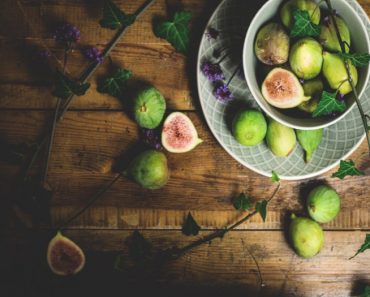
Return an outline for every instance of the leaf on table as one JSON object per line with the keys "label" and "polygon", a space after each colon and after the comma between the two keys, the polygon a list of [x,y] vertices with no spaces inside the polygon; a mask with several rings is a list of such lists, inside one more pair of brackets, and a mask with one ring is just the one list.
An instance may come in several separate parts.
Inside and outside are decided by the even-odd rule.
{"label": "leaf on table", "polygon": [[244,193],[242,193],[235,197],[233,201],[233,205],[235,209],[244,211],[249,209],[252,207],[252,203],[250,198]]}
{"label": "leaf on table", "polygon": [[315,37],[319,36],[321,31],[320,26],[313,23],[309,14],[307,11],[297,9],[293,12],[294,22],[291,32],[291,37]]}
{"label": "leaf on table", "polygon": [[101,93],[106,93],[110,95],[115,97],[120,98],[124,95],[124,93],[127,89],[127,83],[130,78],[131,78],[132,74],[133,73],[129,70],[120,68],[112,75],[114,76],[108,77],[106,78],[101,81],[98,86],[98,91]]}
{"label": "leaf on table", "polygon": [[317,108],[314,112],[313,115],[314,118],[321,116],[328,115],[334,112],[344,112],[346,108],[346,104],[343,102],[336,99],[336,93],[331,93],[324,91],[323,92]]}
{"label": "leaf on table", "polygon": [[117,6],[113,3],[113,1],[106,0],[105,2],[104,0],[103,14],[103,18],[100,22],[101,27],[112,29],[112,30],[117,29],[123,26],[126,27],[131,25],[135,22],[136,18],[136,15],[132,14],[126,14]]}
{"label": "leaf on table", "polygon": [[142,263],[146,262],[151,259],[153,253],[152,249],[152,245],[149,241],[145,239],[141,233],[137,230],[135,230],[129,239],[128,243],[129,253],[130,258],[136,263]]}
{"label": "leaf on table", "polygon": [[272,177],[271,178],[272,182],[274,182],[275,183],[280,181],[280,178],[278,174],[274,171],[272,171]]}
{"label": "leaf on table", "polygon": [[53,93],[54,96],[59,97],[63,99],[67,99],[69,97],[73,95],[80,96],[84,95],[91,85],[88,83],[81,84],[72,80],[65,75],[59,71],[58,70],[56,76],[55,87]]}
{"label": "leaf on table", "polygon": [[332,177],[336,177],[340,179],[344,179],[347,176],[359,176],[364,175],[364,172],[361,171],[355,167],[355,163],[351,160],[345,161],[346,160],[341,160],[340,163],[340,167],[337,172],[333,173],[332,176]]}
{"label": "leaf on table", "polygon": [[356,253],[355,255],[350,258],[351,259],[352,259],[358,255],[358,254],[362,253],[368,249],[370,249],[370,234],[366,234],[365,240],[363,244],[360,248]]}
{"label": "leaf on table", "polygon": [[266,200],[262,200],[264,201],[260,201],[256,203],[256,210],[261,216],[261,217],[265,223],[265,221],[267,216],[267,207],[268,201]]}
{"label": "leaf on table", "polygon": [[340,52],[339,55],[342,59],[351,61],[352,64],[356,67],[365,67],[369,64],[370,60],[370,54],[366,53],[362,54],[354,53],[344,53]]}
{"label": "leaf on table", "polygon": [[179,52],[185,54],[187,53],[189,45],[189,24],[192,14],[189,12],[181,11],[175,13],[173,20],[163,22],[154,27],[154,32],[157,37],[163,38],[170,42],[175,49]]}
{"label": "leaf on table", "polygon": [[364,290],[364,291],[361,295],[361,297],[370,297],[370,286],[367,285]]}
{"label": "leaf on table", "polygon": [[199,232],[201,228],[200,227],[194,219],[190,212],[189,212],[186,220],[182,228],[182,233],[187,236],[189,236],[194,235],[192,236],[198,235]]}

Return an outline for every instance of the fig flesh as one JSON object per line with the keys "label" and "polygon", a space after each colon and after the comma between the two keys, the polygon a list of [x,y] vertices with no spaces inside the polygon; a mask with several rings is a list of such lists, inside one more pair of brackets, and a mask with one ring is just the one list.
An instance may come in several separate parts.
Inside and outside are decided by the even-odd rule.
{"label": "fig flesh", "polygon": [[280,15],[282,23],[288,28],[292,28],[294,21],[293,12],[298,9],[300,10],[307,11],[310,16],[311,20],[314,24],[319,24],[321,15],[320,8],[315,1],[309,0],[288,0],[282,7],[280,11]]}
{"label": "fig flesh", "polygon": [[[344,61],[336,54],[328,52],[324,52],[323,55],[324,59],[323,68],[323,74],[331,88],[334,90],[338,90],[340,94],[346,95],[352,91],[351,85],[348,81],[349,78],[346,69]],[[349,61],[349,65],[351,76],[352,76],[354,85],[356,86],[358,81],[358,73],[356,67]]]}
{"label": "fig flesh", "polygon": [[306,258],[310,258],[314,256],[320,252],[323,246],[324,242],[324,234],[322,229],[320,225],[316,222],[308,218],[300,217],[296,217],[293,213],[292,218],[289,229],[289,234],[291,242],[297,254],[301,257]]}
{"label": "fig flesh", "polygon": [[196,129],[190,118],[183,113],[179,112],[172,112],[166,119],[163,126],[161,137],[162,144],[165,149],[170,152],[175,153],[183,153],[188,152],[192,150],[203,141],[199,137]]}
{"label": "fig flesh", "polygon": [[163,187],[167,184],[169,177],[169,173],[166,156],[161,152],[154,150],[146,150],[138,155],[130,164],[127,170],[123,174],[127,176],[144,188],[153,190],[154,189],[159,189]]}
{"label": "fig flesh", "polygon": [[161,122],[163,118],[166,108],[166,103],[164,98],[160,92],[154,87],[150,87],[145,89],[138,93],[138,94],[134,100],[134,107],[133,105],[135,119],[139,126],[143,128],[152,129],[156,128]]}
{"label": "fig flesh", "polygon": [[297,41],[292,47],[290,54],[289,60],[291,68],[296,75],[300,78],[305,79],[310,79],[314,78],[320,74],[322,68],[323,60],[322,52],[322,48],[319,42],[312,38],[304,38]]}
{"label": "fig flesh", "polygon": [[68,238],[64,236],[58,231],[56,235],[49,243],[47,251],[47,261],[50,268],[54,273],[61,276],[65,276],[72,275],[76,274],[82,270],[85,264],[85,256],[83,252],[80,247]]}
{"label": "fig flesh", "polygon": [[269,72],[262,85],[262,93],[266,101],[273,106],[279,108],[284,109],[297,107],[301,103],[310,99],[310,97],[305,96],[303,88],[296,76],[291,72],[282,68],[275,68]]}
{"label": "fig flesh", "polygon": [[314,152],[320,144],[323,136],[323,129],[318,129],[314,130],[297,130],[296,132],[298,140],[300,144],[305,151],[305,160],[307,164],[311,159]]}
{"label": "fig flesh", "polygon": [[330,187],[325,185],[321,185],[313,189],[309,194],[307,201],[307,206],[310,217],[316,221],[320,223],[327,223],[333,220],[337,216],[340,211],[341,204],[341,200],[339,196],[335,190]]}
{"label": "fig flesh", "polygon": [[305,81],[303,85],[304,92],[305,96],[309,96],[312,98],[309,100],[304,102],[298,106],[299,109],[308,113],[312,113],[317,109],[322,93],[324,86],[323,82],[319,79],[315,79],[313,80]]}
{"label": "fig flesh", "polygon": [[[342,52],[341,48],[334,25],[333,19],[330,15],[326,23],[321,25],[321,33],[319,38],[324,48],[329,51],[336,52]],[[349,53],[349,47],[351,43],[350,33],[348,27],[345,22],[341,17],[337,16],[336,15],[335,19],[342,39],[345,44],[345,51]]]}
{"label": "fig flesh", "polygon": [[258,33],[256,38],[255,45],[255,52],[258,59],[263,63],[269,65],[277,65],[282,64],[288,61],[290,40],[289,37],[282,26],[277,23],[269,23],[261,28]]}
{"label": "fig flesh", "polygon": [[252,146],[257,145],[262,142],[265,137],[267,130],[267,124],[265,119],[263,115],[260,111],[254,110],[243,110],[238,113],[235,117],[233,121],[232,127],[232,131],[235,138],[239,143],[245,146]]}
{"label": "fig flesh", "polygon": [[270,149],[275,156],[280,157],[285,157],[289,155],[294,149],[296,145],[296,135],[293,129],[289,127],[283,125],[276,121],[271,119],[268,125],[266,137],[267,144]]}

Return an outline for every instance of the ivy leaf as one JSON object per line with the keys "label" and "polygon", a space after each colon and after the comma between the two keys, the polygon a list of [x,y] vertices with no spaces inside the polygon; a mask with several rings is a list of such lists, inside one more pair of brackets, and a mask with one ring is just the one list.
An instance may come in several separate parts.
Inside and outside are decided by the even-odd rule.
{"label": "ivy leaf", "polygon": [[[149,241],[145,239],[141,233],[137,230],[135,230],[129,239],[128,242],[129,255],[132,260],[137,263],[144,263],[149,260],[150,260],[153,254],[152,247],[152,245]],[[116,262],[116,266],[120,265]],[[124,259],[122,258],[119,260],[121,261]]]}
{"label": "ivy leaf", "polygon": [[366,286],[364,291],[361,295],[361,297],[370,297],[370,286]]}
{"label": "ivy leaf", "polygon": [[91,85],[88,83],[81,84],[72,80],[62,73],[58,71],[57,72],[56,77],[55,88],[53,92],[53,95],[60,98],[65,99],[73,95],[80,96],[84,95]]}
{"label": "ivy leaf", "polygon": [[314,112],[313,115],[314,118],[321,116],[328,115],[332,113],[333,112],[344,112],[346,108],[346,104],[336,99],[336,93],[331,93],[324,91],[323,92],[317,108]]}
{"label": "ivy leaf", "polygon": [[111,95],[111,96],[118,97],[118,98],[122,97],[127,88],[127,83],[131,76],[132,76],[132,72],[129,70],[123,69],[119,69],[114,73],[115,74],[111,77],[106,78],[100,82],[98,87],[98,91],[102,93],[107,93]]}
{"label": "ivy leaf", "polygon": [[175,13],[174,17],[172,21],[166,21],[159,24],[154,28],[154,32],[157,37],[163,38],[172,44],[177,51],[184,54],[188,51],[189,43],[189,24],[191,17],[191,13],[189,12],[182,11]]}
{"label": "ivy leaf", "polygon": [[280,181],[280,177],[278,175],[275,171],[272,171],[272,177],[271,178],[272,182],[274,182],[275,183]]}
{"label": "ivy leaf", "polygon": [[291,32],[291,37],[316,37],[320,35],[320,30],[321,32],[320,26],[313,23],[312,22],[309,13],[306,11],[297,9],[293,12],[294,22]]}
{"label": "ivy leaf", "polygon": [[338,170],[338,171],[333,174],[332,173],[332,177],[336,177],[340,179],[344,179],[347,176],[359,176],[364,175],[364,172],[361,171],[355,167],[355,163],[351,160],[346,161],[342,160],[340,162],[340,167]]}
{"label": "ivy leaf", "polygon": [[341,58],[345,60],[347,59],[350,60],[353,65],[357,67],[365,67],[369,64],[370,60],[370,54],[364,53],[365,54],[351,53],[345,53],[339,52],[341,53],[338,53]]}
{"label": "ivy leaf", "polygon": [[200,227],[197,223],[192,216],[190,212],[189,212],[186,220],[185,223],[182,228],[182,233],[187,236],[195,235],[199,235],[198,234],[201,228]]}
{"label": "ivy leaf", "polygon": [[234,199],[233,204],[235,208],[235,209],[240,210],[246,211],[252,207],[252,203],[249,197],[247,196],[243,193],[241,193]]}
{"label": "ivy leaf", "polygon": [[136,15],[130,14],[126,14],[115,5],[112,1],[106,0],[105,2],[104,0],[103,14],[103,18],[100,22],[101,27],[112,29],[112,30],[117,29],[123,26],[126,27],[131,25],[135,22],[136,18]]}
{"label": "ivy leaf", "polygon": [[352,259],[358,255],[358,254],[362,253],[368,249],[370,249],[370,234],[367,234],[365,238],[365,240],[363,244],[358,251],[357,251],[355,255],[350,258],[351,259]]}
{"label": "ivy leaf", "polygon": [[261,216],[264,222],[265,222],[267,215],[267,207],[268,201],[266,200],[262,200],[264,201],[260,201],[256,203],[256,210]]}

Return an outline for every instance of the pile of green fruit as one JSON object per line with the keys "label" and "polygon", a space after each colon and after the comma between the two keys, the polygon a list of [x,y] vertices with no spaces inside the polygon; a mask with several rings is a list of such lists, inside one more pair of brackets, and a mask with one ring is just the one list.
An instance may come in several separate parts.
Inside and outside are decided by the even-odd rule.
{"label": "pile of green fruit", "polygon": [[[300,110],[300,114],[307,115],[314,113],[318,106],[322,92],[334,90],[340,95],[341,99],[352,91],[344,61],[339,55],[341,48],[336,32],[332,16],[325,16],[325,11],[319,8],[319,4],[312,0],[290,0],[284,2],[280,10],[279,21],[274,21],[266,24],[258,31],[255,41],[255,54],[264,67],[256,67],[265,70],[261,78],[262,83],[261,90],[266,101],[271,105],[280,109],[292,109],[296,112]],[[315,37],[291,37],[291,32],[295,18],[295,11],[307,12],[313,24],[321,26],[319,36]],[[351,44],[350,32],[344,20],[338,14],[335,18],[342,39],[346,46],[347,53]],[[358,81],[358,73],[355,66],[349,61],[349,66],[355,87]]]}
{"label": "pile of green fruit", "polygon": [[267,122],[262,112],[255,110],[241,110],[234,118],[232,125],[232,133],[236,140],[241,144],[245,146],[254,146],[260,144],[265,138],[267,145],[274,155],[280,157],[286,157],[294,150],[297,140],[305,151],[305,161],[309,162],[314,152],[321,142],[323,135],[323,129],[311,130],[295,130],[282,124],[270,118]]}
{"label": "pile of green fruit", "polygon": [[319,253],[323,246],[324,242],[324,233],[319,223],[327,223],[333,220],[339,214],[341,203],[341,199],[335,190],[330,187],[325,185],[321,185],[313,189],[309,194],[306,205],[310,218],[302,217],[297,217],[292,213],[289,229],[289,237],[294,249],[298,255],[304,258],[310,258]]}

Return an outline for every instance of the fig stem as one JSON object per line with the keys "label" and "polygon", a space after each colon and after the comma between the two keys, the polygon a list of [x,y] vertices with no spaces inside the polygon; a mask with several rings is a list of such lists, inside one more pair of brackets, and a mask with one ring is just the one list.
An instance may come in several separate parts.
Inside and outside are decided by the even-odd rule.
{"label": "fig stem", "polygon": [[[370,155],[370,139],[367,122],[367,119],[362,107],[358,94],[357,90],[353,82],[353,78],[351,73],[349,64],[348,59],[344,59],[345,66],[351,87],[354,94],[355,100],[360,113],[364,128],[368,146],[369,152],[369,157]],[[336,21],[334,12],[332,7],[331,0],[325,0],[326,3],[329,9],[330,14],[332,17],[334,26],[338,40],[340,44],[341,50],[344,54],[345,52],[345,44],[342,39],[337,22]]]}

